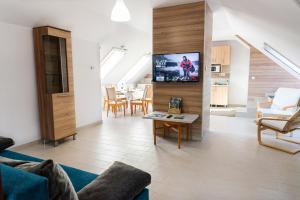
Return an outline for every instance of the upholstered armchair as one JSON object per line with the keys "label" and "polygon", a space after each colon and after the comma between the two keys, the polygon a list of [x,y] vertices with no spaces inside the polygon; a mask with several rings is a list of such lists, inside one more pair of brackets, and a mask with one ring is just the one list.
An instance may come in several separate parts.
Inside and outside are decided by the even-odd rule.
{"label": "upholstered armchair", "polygon": [[258,102],[257,106],[257,110],[256,114],[257,118],[265,117],[284,116],[290,116],[294,114],[297,110],[300,104],[300,89],[288,88],[279,88],[275,93],[274,99],[269,101],[262,102]]}
{"label": "upholstered armchair", "polygon": [[[300,152],[300,142],[297,141],[292,139],[286,139],[279,136],[282,135],[290,133],[296,130],[300,130],[300,109],[298,109],[292,116],[285,118],[270,118],[272,117],[265,118],[261,118],[257,120],[257,129],[258,143],[261,145],[265,146],[282,151],[287,153],[294,154]],[[276,139],[282,140],[286,142],[294,143],[299,145],[299,147],[297,150],[293,151],[265,143],[262,139],[262,131],[264,131],[265,130],[270,130],[275,132],[276,134]]]}

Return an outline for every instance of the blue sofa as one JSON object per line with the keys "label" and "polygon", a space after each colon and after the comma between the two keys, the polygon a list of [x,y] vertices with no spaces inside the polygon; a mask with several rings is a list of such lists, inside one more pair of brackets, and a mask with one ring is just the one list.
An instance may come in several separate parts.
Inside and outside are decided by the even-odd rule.
{"label": "blue sofa", "polygon": [[[7,195],[7,200],[48,200],[48,180],[44,177],[39,176],[28,172],[0,164],[0,168],[2,176],[2,181],[4,193]],[[70,167],[61,165],[68,175],[77,193],[79,191],[88,184],[95,179],[98,175]],[[18,153],[11,151],[6,150],[1,152],[0,151],[0,156],[9,158],[13,159],[30,161],[41,162],[42,160],[37,158]],[[149,200],[149,192],[146,187],[134,200]]]}

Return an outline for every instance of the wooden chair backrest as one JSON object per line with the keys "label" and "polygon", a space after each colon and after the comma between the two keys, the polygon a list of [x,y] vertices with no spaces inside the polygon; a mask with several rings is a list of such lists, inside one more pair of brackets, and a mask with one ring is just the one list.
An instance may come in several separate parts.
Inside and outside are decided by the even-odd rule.
{"label": "wooden chair backrest", "polygon": [[150,85],[146,85],[145,88],[143,96],[144,99],[147,99],[152,98],[152,86]]}
{"label": "wooden chair backrest", "polygon": [[109,88],[106,88],[106,91],[108,100],[112,101],[116,101],[117,100],[116,89],[113,87]]}
{"label": "wooden chair backrest", "polygon": [[291,116],[284,128],[285,132],[286,131],[294,130],[300,128],[300,109],[298,109],[298,110],[295,114]]}

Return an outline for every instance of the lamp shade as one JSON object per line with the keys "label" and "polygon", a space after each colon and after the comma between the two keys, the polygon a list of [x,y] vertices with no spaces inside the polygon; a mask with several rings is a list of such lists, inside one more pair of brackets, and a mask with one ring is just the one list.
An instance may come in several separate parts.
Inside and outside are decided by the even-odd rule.
{"label": "lamp shade", "polygon": [[131,18],[130,13],[123,0],[116,0],[116,2],[113,8],[111,15],[111,20],[117,22],[125,22],[130,21]]}

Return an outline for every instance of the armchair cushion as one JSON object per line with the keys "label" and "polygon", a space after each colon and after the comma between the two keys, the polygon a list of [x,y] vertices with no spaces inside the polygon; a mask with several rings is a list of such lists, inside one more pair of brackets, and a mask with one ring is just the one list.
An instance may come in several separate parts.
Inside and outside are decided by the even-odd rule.
{"label": "armchair cushion", "polygon": [[290,112],[295,112],[297,108],[296,106],[298,105],[300,97],[300,89],[290,88],[280,88],[275,92],[275,96],[272,104],[271,109],[278,110],[283,110],[286,106],[290,106],[295,105],[295,107],[294,108],[290,108],[286,109],[292,111]]}
{"label": "armchair cushion", "polygon": [[277,115],[281,115],[290,116],[294,114],[295,112],[289,109],[287,110],[274,109],[266,108],[260,108],[256,110],[258,111],[257,112],[263,113],[264,117],[267,117]]}
{"label": "armchair cushion", "polygon": [[273,120],[263,119],[261,123],[261,125],[266,126],[271,128],[276,129],[280,131],[283,131],[285,127],[285,126],[287,123],[287,121],[275,120]]}

